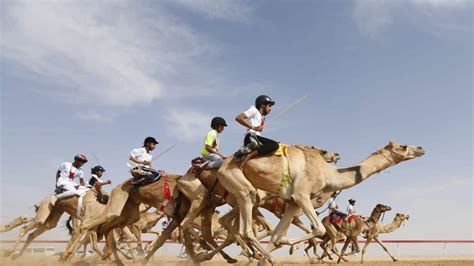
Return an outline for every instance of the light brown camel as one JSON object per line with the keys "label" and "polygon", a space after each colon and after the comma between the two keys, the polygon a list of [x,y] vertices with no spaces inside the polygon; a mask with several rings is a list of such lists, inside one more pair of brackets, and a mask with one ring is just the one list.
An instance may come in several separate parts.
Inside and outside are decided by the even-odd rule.
{"label": "light brown camel", "polygon": [[16,218],[9,223],[5,225],[0,225],[0,233],[6,232],[12,230],[17,227],[23,224],[32,222],[33,220],[33,218],[23,217],[25,216],[21,216]]}
{"label": "light brown camel", "polygon": [[[173,217],[178,218],[177,222],[172,222],[160,236],[157,245],[162,244],[171,234],[172,230],[178,226],[181,219],[178,217],[184,217],[186,211],[189,206],[189,201],[183,197],[175,194],[171,197],[169,192],[174,190],[180,177],[182,176],[170,174],[161,177],[157,182],[142,186],[137,189],[132,189],[131,179],[126,181],[112,190],[110,198],[104,213],[99,217],[84,222],[80,230],[85,231],[100,224],[106,238],[106,245],[107,249],[104,252],[103,259],[108,257],[113,253],[117,263],[122,264],[117,253],[115,240],[110,232],[114,228],[127,226],[134,223],[139,219],[138,208],[138,204],[143,203],[161,210],[169,217]],[[184,241],[188,251],[193,257],[192,243],[189,241]],[[181,198],[187,204],[181,205],[174,200]],[[148,253],[145,259],[147,260],[152,256]],[[150,252],[151,254],[157,250],[153,247]],[[184,238],[188,238],[187,233]]]}
{"label": "light brown camel", "polygon": [[398,260],[392,256],[385,245],[378,238],[379,234],[390,233],[394,231],[399,228],[404,221],[409,219],[409,215],[401,213],[397,213],[392,222],[387,225],[383,225],[382,223],[378,223],[374,226],[366,230],[363,230],[361,234],[366,235],[366,242],[362,250],[361,259],[361,264],[363,261],[364,255],[372,239],[376,240],[376,241],[392,259],[394,262]]}
{"label": "light brown camel", "polygon": [[[36,228],[36,230],[29,234],[25,243],[19,253],[12,255],[12,259],[16,259],[24,253],[31,242],[37,237],[46,231],[55,227],[64,212],[79,220],[87,216],[92,216],[96,213],[101,213],[105,205],[100,204],[97,200],[94,192],[87,190],[83,197],[82,204],[83,208],[82,211],[77,212],[79,197],[78,195],[61,199],[56,202],[53,207],[50,203],[50,197],[49,197],[42,201],[34,219],[34,221],[27,226],[24,231],[26,232]],[[8,255],[12,253],[16,250],[16,242],[15,246],[8,251]]]}
{"label": "light brown camel", "polygon": [[[273,262],[270,252],[282,244],[295,244],[316,237],[324,235],[326,231],[315,211],[312,207],[311,198],[317,197],[323,192],[337,191],[351,187],[358,184],[370,176],[394,165],[423,155],[424,151],[421,147],[402,145],[390,141],[388,145],[377,151],[359,164],[351,167],[338,169],[328,164],[320,154],[313,149],[297,146],[288,146],[286,152],[289,162],[290,180],[284,180],[284,158],[280,156],[270,155],[258,157],[248,161],[243,171],[239,169],[239,164],[231,157],[226,159],[218,172],[218,178],[223,187],[237,199],[240,223],[239,234],[259,251],[268,261]],[[256,239],[252,229],[252,211],[256,198],[257,188],[278,195],[289,202],[282,219],[272,234],[271,241],[265,250]],[[286,239],[284,235],[294,216],[298,213],[301,208],[313,226],[312,233],[290,241]]]}
{"label": "light brown camel", "polygon": [[[381,204],[377,204],[374,208],[370,216],[367,220],[359,215],[352,215],[341,221],[341,224],[337,229],[331,221],[333,215],[329,215],[324,218],[322,222],[326,229],[326,233],[320,245],[324,252],[321,257],[321,261],[325,256],[329,256],[328,248],[326,244],[330,241],[331,247],[331,251],[339,257],[340,260],[348,261],[343,258],[343,252],[339,253],[336,248],[336,244],[341,238],[338,233],[338,230],[345,235],[345,246],[352,242],[356,247],[354,254],[360,251],[357,238],[361,233],[362,231],[367,230],[375,226],[384,212],[391,211],[391,207]],[[344,247],[342,251],[345,251]]]}
{"label": "light brown camel", "polygon": [[[179,187],[179,189],[192,202],[190,210],[183,221],[183,225],[188,222],[199,214],[201,210],[210,214],[216,206],[220,206],[226,203],[234,207],[237,205],[235,198],[224,189],[217,179],[216,169],[203,171],[199,176],[199,181],[191,174],[186,174],[183,180],[189,180],[186,187]],[[209,260],[218,252],[219,252],[225,247],[237,240],[242,247],[244,256],[250,256],[246,249],[247,245],[236,235],[237,230],[233,229],[237,223],[232,224],[232,222],[238,214],[234,211],[228,213],[221,218],[220,222],[231,234],[225,241],[217,251],[200,258],[199,260]],[[341,158],[338,153],[317,148],[310,146],[299,145],[297,146],[313,150],[319,153],[327,163],[335,163]],[[254,208],[253,214],[257,222],[253,225],[261,224],[267,229],[265,234],[259,236],[259,240],[272,232],[273,228],[259,212],[257,208]],[[295,224],[304,230],[309,230],[297,219],[295,219]],[[267,193],[261,192],[259,198],[267,198]],[[322,205],[329,197],[331,193],[327,193],[326,198],[318,207]],[[205,204],[204,199],[208,199],[208,205]],[[205,196],[195,191],[199,191],[202,193],[206,193]],[[216,248],[216,243],[209,243]],[[201,214],[202,217],[206,217],[206,215]],[[206,189],[202,189],[203,185]]]}

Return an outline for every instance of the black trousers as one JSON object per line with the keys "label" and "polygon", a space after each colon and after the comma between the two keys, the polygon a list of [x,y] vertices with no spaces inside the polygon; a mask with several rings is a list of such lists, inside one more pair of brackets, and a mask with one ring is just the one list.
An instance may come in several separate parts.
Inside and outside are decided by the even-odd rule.
{"label": "black trousers", "polygon": [[[257,149],[257,154],[259,155],[263,155],[270,154],[278,150],[279,146],[278,142],[277,142],[273,140],[256,135],[257,140],[263,145]],[[245,145],[249,144],[250,140],[250,134],[245,135],[244,144]]]}

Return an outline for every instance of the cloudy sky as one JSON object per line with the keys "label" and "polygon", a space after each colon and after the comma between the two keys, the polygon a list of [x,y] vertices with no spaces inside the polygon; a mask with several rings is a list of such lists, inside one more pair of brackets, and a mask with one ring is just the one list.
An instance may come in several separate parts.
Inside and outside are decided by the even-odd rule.
{"label": "cloudy sky", "polygon": [[[156,155],[173,145],[177,146],[156,161],[155,167],[182,174],[189,166],[189,160],[198,155],[212,116],[223,116],[229,124],[222,136],[222,151],[227,154],[234,152],[242,141],[244,129],[232,119],[251,105],[257,95],[268,94],[277,102],[271,117],[305,94],[310,96],[290,111],[266,126],[265,136],[287,143],[302,143],[326,148],[342,154],[341,167],[357,163],[392,139],[400,143],[424,146],[426,156],[394,167],[341,194],[339,204],[345,208],[348,198],[356,198],[358,212],[369,214],[376,203],[386,203],[394,208],[387,221],[397,212],[409,213],[412,218],[406,226],[386,238],[397,239],[473,239],[472,116],[472,59],[472,2],[433,0],[405,1],[214,1],[208,0],[140,1],[5,1],[1,3],[0,73],[1,83],[1,142],[0,211],[2,223],[19,215],[33,215],[32,205],[53,191],[56,170],[62,162],[71,160],[75,153],[84,153],[90,158],[84,172],[100,162],[107,170],[107,177],[117,184],[128,177],[126,162],[130,150],[140,146],[146,136],[155,136],[160,142]],[[66,235],[59,229],[46,233],[42,239],[62,239]],[[473,252],[472,247],[460,247],[460,253]],[[13,238],[12,233],[1,235],[5,239]],[[292,229],[291,236],[301,234]]]}

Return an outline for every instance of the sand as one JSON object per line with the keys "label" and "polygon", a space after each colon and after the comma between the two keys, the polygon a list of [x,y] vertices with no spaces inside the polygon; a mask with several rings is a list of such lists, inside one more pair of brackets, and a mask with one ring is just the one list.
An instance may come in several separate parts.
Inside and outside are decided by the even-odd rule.
{"label": "sand", "polygon": [[[465,265],[474,265],[474,256],[447,256],[445,257],[400,257],[398,262],[394,263],[389,257],[366,257],[364,264],[370,266],[375,265],[412,266],[410,265],[423,266],[446,265],[458,266]],[[76,256],[70,263],[62,263],[58,262],[58,256],[39,257],[25,256],[13,261],[8,258],[0,258],[0,265],[33,265],[37,266],[50,265],[115,265],[113,261],[102,262],[95,254],[82,259]],[[172,256],[155,256],[147,265],[193,265],[189,259]],[[308,258],[301,256],[276,257],[278,265],[291,265],[298,264],[302,265],[309,264]],[[226,261],[220,257],[215,257],[212,261],[203,263],[202,265],[216,266],[221,265],[227,265]],[[240,261],[235,265],[258,265],[255,261],[250,264],[248,259],[244,257],[236,257]],[[360,265],[360,257],[349,257],[350,262],[343,265]],[[126,265],[141,265],[139,262],[124,261]],[[327,264],[334,264],[336,263],[328,260]]]}

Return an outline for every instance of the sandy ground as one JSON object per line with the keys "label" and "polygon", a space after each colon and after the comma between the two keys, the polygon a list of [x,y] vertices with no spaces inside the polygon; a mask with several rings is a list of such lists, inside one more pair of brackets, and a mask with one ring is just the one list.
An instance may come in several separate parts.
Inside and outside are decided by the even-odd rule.
{"label": "sandy ground", "polygon": [[[474,265],[474,256],[449,256],[445,257],[400,257],[398,262],[394,263],[387,257],[367,257],[363,265],[384,265],[409,266],[414,265],[418,266],[451,265],[455,266],[468,265]],[[62,263],[58,262],[58,256],[40,257],[32,257],[25,256],[13,261],[8,258],[0,258],[0,265],[33,265],[37,266],[50,265],[114,265],[113,261],[102,262],[99,257],[93,255],[83,259],[76,257],[69,263]],[[185,258],[181,258],[168,256],[155,256],[147,265],[193,265],[191,261]],[[300,256],[288,256],[284,257],[276,257],[277,265],[309,264],[308,258]],[[211,262],[202,263],[202,265],[210,265],[214,266],[223,265],[227,265],[226,261],[220,257],[216,257]],[[235,265],[257,265],[256,262],[249,263],[248,259],[244,257],[238,257],[239,262]],[[360,257],[350,257],[351,262],[342,264],[346,265],[360,265]],[[125,262],[126,265],[142,265],[138,263],[129,262]],[[335,264],[335,262],[330,261],[326,264]]]}

